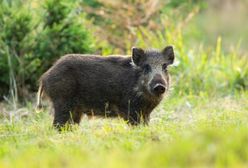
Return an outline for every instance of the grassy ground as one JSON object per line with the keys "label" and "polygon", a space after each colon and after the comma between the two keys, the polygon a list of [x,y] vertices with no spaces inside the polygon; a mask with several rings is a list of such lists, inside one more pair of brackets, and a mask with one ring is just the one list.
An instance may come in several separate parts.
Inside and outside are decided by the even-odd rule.
{"label": "grassy ground", "polygon": [[[224,97],[218,96],[214,97],[189,95],[180,97],[172,95],[163,102],[153,113],[150,126],[146,127],[142,126],[133,128],[126,125],[122,120],[116,119],[97,119],[89,120],[85,117],[80,126],[75,126],[71,132],[67,132],[59,133],[51,128],[52,116],[46,111],[39,113],[35,113],[32,106],[22,109],[10,119],[6,116],[1,118],[0,125],[0,167],[110,167],[167,167],[248,167],[248,93],[246,92],[236,95]],[[9,110],[4,107],[1,112],[3,114],[5,110]]]}

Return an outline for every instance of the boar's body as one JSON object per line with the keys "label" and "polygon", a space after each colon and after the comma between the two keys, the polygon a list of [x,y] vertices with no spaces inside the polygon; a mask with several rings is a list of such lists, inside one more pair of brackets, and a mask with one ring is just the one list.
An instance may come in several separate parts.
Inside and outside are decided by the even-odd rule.
{"label": "boar's body", "polygon": [[150,100],[149,95],[146,96],[145,93],[140,94],[141,91],[136,90],[141,71],[138,69],[133,67],[130,57],[119,57],[115,56],[109,57],[92,56],[72,55],[67,55],[61,59],[49,70],[41,77],[41,84],[46,94],[52,100],[55,110],[55,115],[54,124],[64,124],[70,117],[72,113],[73,122],[79,122],[82,112],[88,115],[113,116],[121,116],[132,124],[137,124],[140,122],[140,118],[142,115],[145,122],[152,110],[159,102],[159,100]]}
{"label": "boar's body", "polygon": [[174,57],[173,47],[168,46],[161,51],[155,50],[149,50],[145,51],[139,48],[133,48],[132,57],[111,56],[107,57],[88,55],[83,55],[75,54],[67,55],[58,60],[40,79],[40,85],[38,93],[37,105],[40,106],[40,99],[43,92],[49,97],[53,104],[55,113],[53,123],[55,127],[60,128],[67,123],[79,123],[82,114],[110,117],[120,116],[129,123],[133,125],[139,124],[142,120],[147,125],[151,111],[155,108],[162,99],[165,92],[169,87],[169,75],[167,70],[167,66],[173,63]]}

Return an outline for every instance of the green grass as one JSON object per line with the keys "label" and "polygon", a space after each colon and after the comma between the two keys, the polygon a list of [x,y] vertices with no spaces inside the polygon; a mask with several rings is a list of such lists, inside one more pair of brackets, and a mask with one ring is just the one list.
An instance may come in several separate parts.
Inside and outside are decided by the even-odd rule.
{"label": "green grass", "polygon": [[[23,112],[28,112],[26,117],[18,118],[21,112],[16,114],[11,123],[7,117],[3,117],[0,121],[0,167],[90,167],[148,167],[243,167],[248,167],[248,93],[244,92],[236,95],[223,97],[219,96],[213,97],[189,95],[181,97],[173,95],[168,98],[153,112],[150,126],[128,127],[121,119],[97,119],[89,120],[84,118],[80,126],[75,126],[72,131],[59,133],[51,128],[52,117],[47,110],[36,114],[31,106],[21,110]],[[2,108],[2,112],[9,109]]]}

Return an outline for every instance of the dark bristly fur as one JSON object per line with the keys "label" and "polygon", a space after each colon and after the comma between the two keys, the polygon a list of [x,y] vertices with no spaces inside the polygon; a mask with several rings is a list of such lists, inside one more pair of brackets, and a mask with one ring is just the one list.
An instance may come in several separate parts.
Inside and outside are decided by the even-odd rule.
{"label": "dark bristly fur", "polygon": [[160,90],[169,86],[169,77],[167,71],[163,72],[163,76],[156,74],[152,76],[144,70],[144,65],[148,63],[151,67],[151,71],[155,64],[161,63],[161,72],[162,70],[162,63],[166,63],[170,64],[174,61],[174,56],[172,47],[166,47],[162,52],[155,50],[145,51],[134,47],[132,57],[127,57],[113,56],[105,57],[90,55],[85,55],[73,54],[67,55],[58,60],[47,72],[43,74],[40,80],[40,86],[38,94],[38,105],[40,108],[40,98],[43,92],[49,97],[53,104],[55,111],[53,125],[59,129],[67,123],[80,123],[80,119],[82,114],[110,117],[120,116],[129,123],[133,125],[139,124],[142,121],[147,124],[149,120],[150,113],[158,104],[161,101],[163,93],[153,93],[152,89],[157,83],[162,84]]}

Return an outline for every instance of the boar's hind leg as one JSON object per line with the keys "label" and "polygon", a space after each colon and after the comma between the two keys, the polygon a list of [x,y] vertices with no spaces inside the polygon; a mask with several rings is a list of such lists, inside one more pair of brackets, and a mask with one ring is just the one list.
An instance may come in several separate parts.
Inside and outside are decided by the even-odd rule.
{"label": "boar's hind leg", "polygon": [[53,126],[58,129],[60,130],[69,120],[71,115],[70,116],[71,105],[65,103],[65,101],[58,101],[54,102],[54,111],[55,109],[54,117]]}

